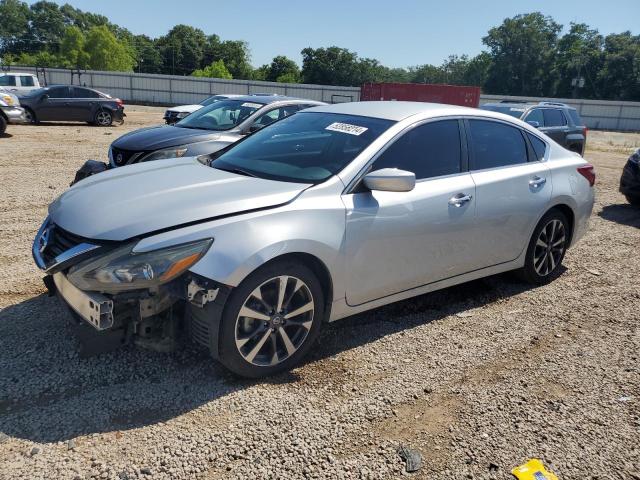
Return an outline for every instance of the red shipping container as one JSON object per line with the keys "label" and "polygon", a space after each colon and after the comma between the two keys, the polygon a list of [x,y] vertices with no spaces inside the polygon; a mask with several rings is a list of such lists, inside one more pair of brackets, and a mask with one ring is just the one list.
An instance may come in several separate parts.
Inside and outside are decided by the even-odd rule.
{"label": "red shipping container", "polygon": [[480,99],[480,87],[451,85],[433,84],[391,83],[368,83],[363,85],[362,84],[360,100],[365,101],[369,100],[414,101],[438,103],[474,107],[478,107]]}

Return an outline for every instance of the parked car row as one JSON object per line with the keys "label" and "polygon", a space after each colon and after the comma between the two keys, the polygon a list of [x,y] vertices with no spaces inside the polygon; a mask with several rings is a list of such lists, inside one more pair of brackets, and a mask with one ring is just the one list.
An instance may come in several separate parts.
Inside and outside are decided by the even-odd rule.
{"label": "parked car row", "polygon": [[488,110],[413,102],[360,102],[331,105],[279,96],[245,96],[214,100],[171,126],[147,128],[125,135],[111,144],[109,171],[83,179],[53,202],[31,249],[37,266],[46,273],[45,284],[65,301],[80,323],[91,331],[96,345],[118,345],[128,342],[164,350],[184,332],[230,370],[246,377],[263,377],[294,367],[311,349],[325,323],[406,298],[503,271],[517,270],[523,279],[538,285],[558,277],[565,252],[583,236],[593,207],[595,174],[592,166],[525,121]]}

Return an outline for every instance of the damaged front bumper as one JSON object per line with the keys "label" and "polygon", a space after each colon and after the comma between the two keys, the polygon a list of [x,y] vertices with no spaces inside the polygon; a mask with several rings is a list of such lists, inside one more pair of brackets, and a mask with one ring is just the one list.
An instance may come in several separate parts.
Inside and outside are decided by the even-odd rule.
{"label": "damaged front bumper", "polygon": [[76,329],[81,343],[81,355],[86,356],[108,352],[126,344],[133,344],[156,351],[165,352],[173,351],[186,338],[208,348],[213,356],[217,359],[219,322],[230,287],[212,281],[189,273],[168,284],[153,290],[130,291],[119,294],[105,294],[80,290],[70,282],[64,272],[57,272],[44,278],[44,282],[51,295],[57,295],[68,307],[77,321]]}

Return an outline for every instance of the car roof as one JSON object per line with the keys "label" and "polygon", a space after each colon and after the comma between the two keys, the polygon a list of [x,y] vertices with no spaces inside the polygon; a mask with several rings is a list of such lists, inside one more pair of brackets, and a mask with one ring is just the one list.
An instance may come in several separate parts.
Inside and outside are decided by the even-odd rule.
{"label": "car roof", "polygon": [[24,72],[0,72],[0,75],[5,75],[24,76],[30,76],[34,77],[37,75],[33,74]]}
{"label": "car roof", "polygon": [[575,111],[575,108],[571,106],[564,103],[558,102],[545,101],[535,102],[515,101],[511,102],[507,101],[501,102],[491,102],[483,104],[481,107],[495,107],[522,108],[529,109],[535,107],[559,108],[574,109]]}
{"label": "car roof", "polygon": [[466,107],[434,103],[403,101],[364,101],[360,102],[348,102],[314,107],[304,111],[307,112],[322,112],[362,116],[385,119],[396,121],[400,121],[411,116],[419,114],[429,114],[435,116],[477,113],[477,109]]}
{"label": "car roof", "polygon": [[[281,102],[290,102],[312,104],[320,105],[324,105],[324,103],[318,101],[286,96],[278,95],[269,96],[265,95],[240,95],[228,98],[231,100],[235,100],[247,102],[256,103],[267,105],[272,103]],[[218,94],[221,96],[226,96],[223,94]]]}

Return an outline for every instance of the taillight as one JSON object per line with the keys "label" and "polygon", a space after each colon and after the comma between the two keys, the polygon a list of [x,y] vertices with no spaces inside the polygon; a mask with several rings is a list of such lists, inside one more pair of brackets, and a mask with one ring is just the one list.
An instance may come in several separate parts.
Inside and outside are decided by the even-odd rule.
{"label": "taillight", "polygon": [[577,170],[589,183],[591,187],[595,184],[596,176],[595,170],[593,165],[589,164],[585,164],[585,165],[578,167]]}
{"label": "taillight", "polygon": [[120,107],[122,107],[124,104],[122,100],[118,98],[115,99],[116,104]]}
{"label": "taillight", "polygon": [[586,139],[588,131],[588,129],[585,125],[585,127],[583,127],[583,135],[585,138]]}

